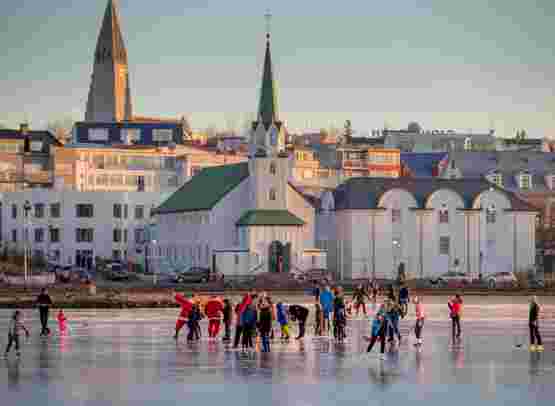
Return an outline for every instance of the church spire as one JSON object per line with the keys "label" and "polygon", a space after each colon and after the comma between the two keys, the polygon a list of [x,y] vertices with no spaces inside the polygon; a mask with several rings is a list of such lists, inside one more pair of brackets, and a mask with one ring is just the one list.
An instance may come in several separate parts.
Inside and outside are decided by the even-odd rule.
{"label": "church spire", "polygon": [[111,122],[131,119],[131,105],[128,72],[128,64],[127,53],[122,33],[116,0],[108,0],[96,46],[94,57],[94,65],[92,79],[87,103],[86,120],[91,121]]}
{"label": "church spire", "polygon": [[267,20],[266,45],[266,49],[264,63],[261,89],[258,113],[258,120],[268,129],[271,124],[278,121],[277,91],[275,85],[273,74],[273,69],[271,57],[270,42],[270,24],[271,14],[268,12],[265,16]]}

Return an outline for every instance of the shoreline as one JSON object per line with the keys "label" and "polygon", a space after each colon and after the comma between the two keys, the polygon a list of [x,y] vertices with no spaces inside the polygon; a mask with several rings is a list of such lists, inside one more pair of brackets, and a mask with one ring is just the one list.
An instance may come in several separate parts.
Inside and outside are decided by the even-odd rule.
{"label": "shoreline", "polygon": [[[111,309],[156,308],[176,308],[180,306],[174,302],[173,293],[177,291],[189,297],[194,291],[201,296],[207,296],[214,295],[238,298],[248,292],[248,289],[237,289],[215,290],[184,288],[179,289],[165,288],[97,288],[96,295],[91,295],[88,288],[75,286],[60,288],[55,287],[47,289],[54,303],[54,308],[80,309]],[[488,290],[466,289],[437,289],[411,289],[411,296],[436,297],[451,296],[458,292],[466,297],[490,297],[494,298],[505,297],[525,298],[534,295],[541,297],[555,297],[555,289]],[[0,308],[6,309],[21,308],[25,309],[34,307],[34,301],[41,288],[2,288],[0,292]],[[298,298],[310,302],[314,299],[305,290],[277,289],[270,289],[266,291],[276,297],[283,296]],[[346,295],[351,296],[350,290],[346,290]],[[379,302],[383,296],[379,296]]]}

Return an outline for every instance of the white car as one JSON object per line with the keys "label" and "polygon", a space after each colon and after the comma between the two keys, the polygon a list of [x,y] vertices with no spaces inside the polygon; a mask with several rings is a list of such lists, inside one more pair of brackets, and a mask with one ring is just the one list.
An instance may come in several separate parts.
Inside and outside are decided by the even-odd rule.
{"label": "white car", "polygon": [[451,271],[438,276],[439,277],[434,278],[430,278],[430,282],[432,286],[441,287],[463,287],[471,284],[473,280],[472,275],[460,272]]}
{"label": "white car", "polygon": [[504,288],[515,287],[519,284],[518,283],[517,279],[513,272],[498,272],[487,276],[487,280],[486,278],[488,288],[492,289],[506,287]]}

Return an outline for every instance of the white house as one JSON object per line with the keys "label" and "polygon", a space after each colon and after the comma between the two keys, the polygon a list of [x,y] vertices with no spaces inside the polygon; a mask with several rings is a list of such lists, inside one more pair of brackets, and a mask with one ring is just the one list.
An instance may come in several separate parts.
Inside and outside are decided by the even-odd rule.
{"label": "white house", "polygon": [[189,259],[192,265],[206,266],[226,275],[242,275],[254,272],[294,272],[313,262],[306,258],[312,256],[318,259],[318,265],[322,265],[322,252],[315,250],[315,209],[311,200],[302,194],[288,181],[291,170],[291,162],[285,150],[285,133],[283,123],[278,119],[276,93],[273,77],[269,38],[268,34],[258,116],[252,127],[248,162],[204,169],[176,192],[155,211],[159,233],[159,243],[163,254],[171,257]]}
{"label": "white house", "polygon": [[480,179],[457,180],[400,178],[396,179],[352,178],[332,191],[325,192],[321,198],[321,209],[316,219],[317,244],[328,251],[328,266],[342,278],[395,278],[401,265],[410,276],[425,277],[456,269],[473,274],[525,270],[535,264],[535,226],[536,210],[515,195]]}

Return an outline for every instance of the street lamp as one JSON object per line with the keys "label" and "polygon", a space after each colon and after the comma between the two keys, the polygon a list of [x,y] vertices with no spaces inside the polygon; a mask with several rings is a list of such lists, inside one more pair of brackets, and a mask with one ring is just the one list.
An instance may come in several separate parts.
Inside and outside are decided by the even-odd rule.
{"label": "street lamp", "polygon": [[24,211],[24,279],[25,283],[27,282],[29,269],[28,268],[28,241],[30,237],[29,234],[29,213],[32,209],[30,202],[26,200],[23,207]]}

